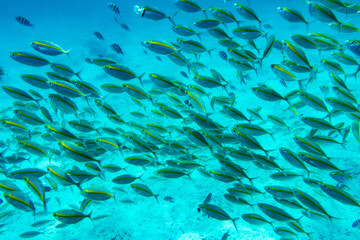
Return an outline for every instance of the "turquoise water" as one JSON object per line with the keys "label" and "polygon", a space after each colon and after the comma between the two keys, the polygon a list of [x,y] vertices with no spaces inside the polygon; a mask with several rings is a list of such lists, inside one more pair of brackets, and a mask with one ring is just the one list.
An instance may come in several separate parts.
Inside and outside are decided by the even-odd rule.
{"label": "turquoise water", "polygon": [[[346,47],[346,40],[359,40],[359,31],[339,33],[315,12],[310,16],[308,3],[299,0],[239,1],[255,11],[261,22],[262,35],[254,40],[258,51],[245,39],[233,35],[232,30],[238,27],[236,22],[219,25],[232,39],[255,55],[255,59],[244,61],[254,69],[241,71],[246,79],[240,80],[236,68],[219,56],[219,51],[225,51],[230,60],[229,51],[204,29],[194,26],[193,22],[205,19],[204,12],[189,13],[180,9],[171,1],[114,1],[121,14],[113,12],[106,1],[19,1],[2,2],[2,44],[0,48],[0,66],[4,73],[0,81],[4,91],[0,91],[2,128],[0,190],[4,193],[0,198],[0,239],[19,239],[27,237],[37,239],[208,239],[310,239],[358,239],[359,229],[352,224],[359,218],[358,202],[359,198],[359,143],[358,84],[354,76],[359,64],[351,65],[339,62],[345,74],[339,73],[328,65],[335,61],[333,53],[347,54],[358,62],[360,57]],[[339,43],[331,41],[333,48],[316,45],[315,49],[300,47],[309,61],[308,66],[292,54],[272,47],[260,66],[259,62],[273,35],[277,41],[292,41],[291,34],[319,33],[329,35]],[[186,25],[200,34],[201,40],[195,35],[189,37],[181,36],[172,31],[172,23],[167,18],[157,21],[147,18],[147,9],[142,18],[134,12],[134,5],[157,7],[178,25]],[[241,26],[259,26],[258,22],[246,19],[238,13],[233,1],[208,1],[198,0],[197,4],[206,10],[208,18],[215,19],[209,9],[214,7],[231,11]],[[142,42],[151,40],[170,45],[170,51],[185,56],[186,66],[180,66],[171,61],[166,54],[158,54],[143,46]],[[95,59],[109,59],[132,70],[133,79],[125,80],[124,73],[116,78],[94,63]],[[348,17],[341,9],[323,0],[319,7],[328,6],[340,22],[360,27],[358,14],[350,14],[357,6],[349,6]],[[26,65],[9,57],[10,52],[22,52],[34,54],[49,61],[45,66],[37,67]],[[287,79],[282,81],[271,69],[271,64],[280,64],[283,59],[293,61],[308,69],[306,73],[299,73],[282,66]],[[50,80],[46,73],[53,71],[49,63],[64,64],[72,69],[68,81]],[[278,6],[299,11],[309,23],[309,32],[304,23],[289,22],[279,15]],[[46,41],[61,47],[56,57],[38,52],[29,44],[34,41]],[[67,95],[77,106],[78,112],[68,113],[54,102],[49,94]],[[22,80],[22,74],[32,74],[44,77],[49,81],[48,89],[41,89]],[[241,205],[230,202],[224,196],[237,182],[245,193],[236,195],[250,203]],[[285,148],[294,152],[309,171],[290,164],[280,153],[279,148]],[[176,39],[199,41],[205,46],[206,52],[195,55]],[[193,80],[197,76],[205,76],[223,86],[211,88],[208,82],[203,84],[204,95],[189,86],[200,84]],[[281,186],[290,188],[290,195],[276,199],[265,190],[264,186]],[[312,102],[298,105],[302,91],[317,96],[327,109],[328,113]],[[276,91],[283,99],[274,100],[274,95],[265,95],[273,101],[266,101],[252,92],[254,87]],[[250,120],[237,120],[224,113],[227,105],[239,110]],[[100,93],[99,97],[77,88],[74,81],[92,84]],[[162,88],[149,78],[150,74],[162,75],[170,80],[170,87]],[[113,108],[121,122],[116,125],[96,102]],[[337,131],[307,122],[301,117],[310,117],[323,120]],[[127,184],[116,184],[114,178],[125,174],[131,174],[135,181]],[[298,152],[315,152],[316,159],[310,164],[304,162]],[[184,176],[176,178],[162,176],[158,171],[169,168]],[[35,167],[43,174],[29,173],[14,178],[14,171],[22,170]],[[226,163],[235,164],[253,178],[251,182],[239,172],[225,167]],[[36,90],[42,97],[34,96],[32,101],[20,96],[20,91]],[[104,89],[103,84],[123,86],[123,93],[113,93]],[[80,168],[93,179],[70,177],[71,173]],[[253,220],[244,221],[245,214],[257,214],[266,219],[260,223]],[[327,136],[336,143],[307,141],[314,136]],[[34,113],[43,122],[37,123],[15,111]],[[273,115],[285,121],[288,127],[275,125],[268,115]],[[335,187],[332,196],[319,188],[322,183]],[[232,157],[235,150],[242,149],[250,159]],[[285,236],[277,235],[273,229],[283,227],[292,232]],[[74,127],[71,122],[80,121],[92,130],[87,131]],[[306,146],[301,148],[294,140],[294,135],[307,140]],[[18,16],[26,18],[33,26],[25,26],[14,19]],[[141,157],[144,167],[128,160],[130,156]],[[38,195],[25,180],[29,178],[40,189]],[[52,122],[40,111],[39,106],[46,108],[52,116]],[[246,126],[264,128],[268,133],[246,130]],[[217,70],[224,78],[220,81],[212,76],[211,69]],[[343,101],[341,106],[328,101],[326,97],[334,97]],[[290,172],[297,176],[292,177],[287,173],[281,180],[270,175]],[[309,177],[320,182],[310,186],[302,180]],[[117,53],[110,46],[116,42],[125,54]],[[261,209],[257,204],[270,204],[271,213]],[[296,200],[297,206],[280,204],[286,200]],[[124,169],[114,172],[109,169],[110,163]],[[334,81],[330,74],[344,80],[344,85]],[[15,93],[7,94],[5,87],[15,87]],[[257,111],[263,119],[255,118],[249,111]],[[139,183],[147,186],[151,192],[141,191]],[[93,32],[100,32],[105,40],[98,39]],[[260,161],[258,154],[267,157],[272,160]],[[252,183],[260,193],[248,190]],[[14,188],[13,183],[19,188],[14,193],[5,186]],[[91,200],[87,207],[81,207],[85,199]],[[153,128],[148,124],[156,124],[165,130]],[[287,94],[297,90],[291,98],[285,99]],[[174,118],[173,108],[182,116]],[[195,62],[201,62],[205,67],[197,68]],[[338,94],[335,87],[339,87],[345,94]],[[350,102],[353,110],[343,107]],[[297,190],[307,195],[291,194]],[[119,25],[127,24],[129,32]],[[242,133],[231,133],[234,127]],[[329,175],[337,172],[336,180]],[[69,74],[57,69],[62,76]],[[322,59],[330,61],[323,65]],[[41,220],[50,220],[40,225]],[[181,70],[190,78],[185,78]],[[69,91],[77,96],[69,96]],[[210,192],[211,198],[205,201]]]}

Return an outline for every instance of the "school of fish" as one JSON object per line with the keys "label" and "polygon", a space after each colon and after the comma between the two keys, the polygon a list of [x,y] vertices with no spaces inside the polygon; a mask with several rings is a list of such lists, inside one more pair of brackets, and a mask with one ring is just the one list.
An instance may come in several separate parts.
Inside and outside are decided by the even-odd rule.
{"label": "school of fish", "polygon": [[[273,14],[280,15],[292,29],[307,33],[289,32],[287,39],[279,39],[270,25],[257,14],[257,6],[248,1],[225,1],[227,8],[205,7],[207,1],[173,0],[173,9],[161,9],[157,6],[135,5],[133,15],[144,21],[168,21],[168,31],[176,34],[178,38],[158,39],[155,31],[153,39],[144,39],[139,45],[145,55],[153,55],[157,65],[164,65],[164,71],[159,73],[126,66],[127,51],[118,43],[108,43],[108,48],[122,60],[101,56],[89,56],[85,59],[73,59],[72,50],[64,48],[48,39],[34,39],[30,44],[34,51],[11,51],[8,56],[20,67],[25,65],[44,70],[42,75],[26,72],[20,74],[18,80],[8,80],[6,66],[0,68],[1,87],[5,96],[11,100],[1,112],[1,130],[4,135],[1,142],[0,213],[0,236],[12,228],[6,219],[17,216],[33,217],[33,223],[17,234],[21,238],[47,237],[47,227],[52,226],[59,231],[73,224],[100,224],[112,215],[111,211],[103,211],[104,207],[124,205],[141,207],[141,201],[150,201],[155,208],[192,199],[192,211],[198,211],[199,221],[205,223],[218,221],[217,239],[242,239],[244,225],[255,230],[265,228],[273,239],[326,239],[346,239],[326,230],[340,224],[360,228],[358,212],[360,196],[354,185],[359,179],[359,156],[355,159],[347,156],[360,150],[360,109],[357,77],[360,70],[360,25],[350,19],[360,13],[360,2],[339,0],[298,1],[310,11],[306,13],[286,6],[286,0]],[[114,23],[128,35],[135,34],[134,29],[121,20],[122,5],[107,2],[108,11],[114,14]],[[77,71],[71,66],[74,62],[82,61],[107,77],[100,81],[86,77],[86,71]],[[185,185],[192,185],[205,193],[203,197],[195,200],[186,193]],[[16,22],[35,31],[38,25],[22,16],[16,16]],[[165,190],[181,182],[182,198],[170,196]],[[63,205],[60,192],[67,191],[74,200],[70,205]],[[187,14],[197,15],[198,19],[191,27],[183,23]],[[99,31],[93,31],[94,41],[106,42],[107,37]],[[166,70],[165,63],[177,66],[179,72],[175,75]],[[217,61],[227,66],[226,72],[220,67],[210,69],[206,67]],[[315,23],[333,34],[323,34],[320,28],[311,28]],[[58,55],[67,55],[67,62],[56,61]],[[273,76],[270,80],[263,77],[267,70]],[[28,84],[26,88],[20,88],[16,81]],[[343,209],[350,209],[352,216],[344,215]],[[256,101],[245,101],[248,95],[255,97]]]}

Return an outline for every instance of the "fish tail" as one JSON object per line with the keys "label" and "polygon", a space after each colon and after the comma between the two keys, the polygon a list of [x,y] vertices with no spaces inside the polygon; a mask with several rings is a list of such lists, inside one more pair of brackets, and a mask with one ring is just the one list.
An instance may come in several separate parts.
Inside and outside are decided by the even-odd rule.
{"label": "fish tail", "polygon": [[39,107],[41,107],[40,103],[39,102],[43,99],[34,99],[34,100]]}
{"label": "fish tail", "polygon": [[142,176],[146,173],[144,172],[137,177],[139,180],[142,180],[141,177],[142,179]]}
{"label": "fish tail", "polygon": [[325,215],[329,218],[330,223],[333,224],[333,221],[331,220],[335,219],[339,220],[343,220],[343,219],[332,216],[328,214]]}
{"label": "fish tail", "polygon": [[190,180],[192,180],[191,173],[192,175],[193,171],[191,172],[187,172],[187,174],[186,174]]}
{"label": "fish tail", "polygon": [[95,224],[92,218],[92,215],[93,211],[91,211],[87,216],[92,222],[94,225],[95,227]]}
{"label": "fish tail", "polygon": [[[47,205],[48,201],[49,203],[50,198],[46,198],[48,199],[44,199],[43,203],[44,211],[47,212],[48,212]],[[44,196],[45,198],[45,195]]]}
{"label": "fish tail", "polygon": [[357,75],[360,71],[360,65],[359,65],[356,71],[352,74],[350,75],[353,76],[354,76],[356,83],[357,81]]}
{"label": "fish tail", "polygon": [[99,175],[99,176],[102,180],[106,180],[105,172],[103,170]]}
{"label": "fish tail", "polygon": [[142,78],[145,74],[147,72],[142,73],[139,77],[138,75],[138,78],[142,87],[145,87],[143,85]]}
{"label": "fish tail", "polygon": [[270,135],[273,141],[276,143],[276,141],[273,135],[275,133],[270,133]]}
{"label": "fish tail", "polygon": [[269,223],[274,230],[275,228],[273,224],[276,222],[274,221],[270,222]]}
{"label": "fish tail", "polygon": [[215,49],[210,49],[208,50],[207,51],[208,55],[209,53],[210,58],[212,58],[211,52]]}
{"label": "fish tail", "polygon": [[236,220],[240,219],[238,218],[233,218],[235,219],[231,219],[233,223],[236,230],[237,232],[238,230],[236,223]]}
{"label": "fish tail", "polygon": [[312,233],[304,233],[310,238],[308,239],[312,240],[312,235],[316,233],[314,232],[310,232]]}
{"label": "fish tail", "polygon": [[177,15],[178,11],[176,11],[173,15],[168,17],[169,21],[174,25],[176,25],[174,21],[174,17]]}
{"label": "fish tail", "polygon": [[201,36],[202,33],[198,32],[200,33],[196,33],[196,36],[200,39],[198,40],[202,41]]}
{"label": "fish tail", "polygon": [[258,77],[258,69],[257,68],[253,68],[257,77]]}
{"label": "fish tail", "polygon": [[161,194],[158,194],[154,195],[154,196],[158,204],[160,204],[158,198],[158,196]]}
{"label": "fish tail", "polygon": [[257,179],[259,177],[255,177],[251,178],[248,178],[249,181],[252,186],[254,186],[253,180]]}
{"label": "fish tail", "polygon": [[261,71],[262,70],[264,57],[258,59],[260,60],[258,61],[260,66]]}
{"label": "fish tail", "polygon": [[229,91],[228,93],[227,87],[229,83],[226,84],[222,86],[225,91],[229,97]]}
{"label": "fish tail", "polygon": [[79,71],[74,74],[81,80],[82,80],[82,77],[81,79],[80,74],[82,70]]}
{"label": "fish tail", "polygon": [[73,49],[69,49],[69,50],[63,52],[66,54],[70,60],[71,61],[72,61],[71,56],[70,58],[69,52]]}
{"label": "fish tail", "polygon": [[319,56],[321,59],[322,53],[322,49],[320,48],[318,50]]}
{"label": "fish tail", "polygon": [[204,14],[207,19],[208,17],[206,13],[206,9],[202,9],[202,11]]}
{"label": "fish tail", "polygon": [[83,191],[82,187],[81,186],[81,182],[77,182],[79,183],[75,183],[75,185],[80,189],[78,190]]}
{"label": "fish tail", "polygon": [[257,206],[257,204],[250,204],[250,205],[252,209],[253,210],[254,210],[254,206]]}

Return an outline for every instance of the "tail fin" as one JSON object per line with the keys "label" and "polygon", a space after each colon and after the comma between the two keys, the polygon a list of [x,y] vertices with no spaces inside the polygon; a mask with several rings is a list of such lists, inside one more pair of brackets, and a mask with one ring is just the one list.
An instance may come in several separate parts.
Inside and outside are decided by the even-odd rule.
{"label": "tail fin", "polygon": [[202,33],[200,31],[199,33],[195,33],[197,37],[198,37],[200,41],[202,41],[201,36]]}
{"label": "tail fin", "polygon": [[82,77],[81,79],[80,74],[82,70],[79,71],[74,74],[81,80],[82,80]]}
{"label": "tail fin", "polygon": [[63,52],[67,55],[70,60],[71,61],[72,61],[71,56],[70,58],[69,52],[72,50],[70,49],[66,51],[64,50]]}
{"label": "tail fin", "polygon": [[143,84],[142,79],[146,72],[143,73],[139,76],[137,77],[139,80],[142,87],[144,87]]}
{"label": "tail fin", "polygon": [[174,21],[174,17],[177,15],[178,11],[176,11],[173,15],[168,17],[169,21],[174,25],[176,25]]}

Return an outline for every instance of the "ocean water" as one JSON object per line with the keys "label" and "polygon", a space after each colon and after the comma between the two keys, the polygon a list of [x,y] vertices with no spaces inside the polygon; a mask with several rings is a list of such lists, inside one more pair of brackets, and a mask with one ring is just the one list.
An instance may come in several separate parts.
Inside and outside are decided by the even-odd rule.
{"label": "ocean water", "polygon": [[[15,87],[25,91],[35,90],[44,98],[36,102],[50,112],[53,122],[48,121],[38,108],[35,101],[25,101],[0,90],[2,127],[1,132],[2,146],[0,188],[4,195],[0,197],[0,238],[8,240],[25,238],[44,239],[100,239],[109,240],[132,239],[210,240],[215,239],[267,240],[274,239],[359,239],[359,229],[352,225],[360,216],[357,202],[360,198],[359,179],[359,122],[341,107],[335,107],[336,113],[331,112],[331,127],[344,122],[339,131],[319,129],[313,136],[328,136],[344,145],[318,143],[328,158],[332,165],[325,170],[324,164],[317,168],[304,162],[310,173],[292,165],[282,157],[278,149],[282,147],[298,153],[312,150],[300,148],[293,136],[308,137],[313,128],[300,119],[304,116],[328,120],[327,113],[306,105],[293,105],[300,99],[297,92],[291,100],[266,101],[254,95],[252,88],[260,86],[271,88],[283,96],[292,91],[297,90],[312,94],[322,100],[330,112],[334,107],[324,100],[329,97],[350,100],[342,95],[337,95],[333,88],[340,85],[329,78],[329,67],[321,64],[320,59],[335,61],[330,52],[346,53],[359,62],[359,56],[350,51],[344,43],[348,40],[359,40],[359,32],[345,33],[331,29],[328,23],[310,15],[307,3],[301,0],[262,0],[236,1],[253,9],[262,22],[263,36],[254,39],[258,52],[246,40],[234,36],[231,31],[238,27],[235,22],[218,25],[245,49],[252,51],[260,60],[271,36],[280,41],[292,41],[291,34],[320,33],[330,35],[339,42],[332,50],[302,49],[317,75],[308,83],[309,73],[299,73],[286,69],[296,76],[297,80],[281,82],[271,69],[271,64],[280,64],[283,59],[295,61],[288,55],[273,47],[269,55],[262,60],[262,69],[256,59],[250,63],[256,70],[244,71],[246,75],[244,82],[240,80],[236,69],[218,56],[220,51],[228,52],[207,30],[195,27],[193,22],[205,19],[203,12],[190,13],[179,10],[171,0],[143,1],[113,1],[121,12],[117,14],[106,5],[110,2],[97,0],[81,1],[64,1],[44,0],[33,1],[15,0],[2,2],[0,12],[2,23],[2,44],[0,48],[0,67],[5,73],[1,78],[2,87]],[[92,96],[71,98],[79,108],[78,114],[65,114],[53,107],[49,94],[60,94],[52,88],[41,89],[27,83],[19,77],[23,74],[33,74],[45,77],[52,70],[49,65],[38,67],[23,64],[9,57],[9,52],[23,52],[36,54],[52,63],[64,64],[80,74],[81,80],[75,75],[70,78],[97,86],[102,96],[99,101],[110,105],[123,120],[122,125],[114,124],[96,105]],[[176,38],[199,41],[211,52],[195,55],[181,46],[176,51],[186,56],[188,66],[178,66],[164,54],[157,54],[143,46],[141,42],[153,40],[177,44]],[[262,193],[246,192],[242,198],[254,206],[234,204],[223,197],[235,183],[251,184],[247,179],[226,169],[224,173],[235,179],[231,182],[220,181],[216,173],[222,169],[221,160],[238,164],[252,180],[252,184]],[[172,21],[179,25],[188,25],[201,35],[201,42],[197,36],[180,36],[171,30],[172,23],[167,19],[156,21],[143,17],[134,13],[134,5],[157,7],[168,16],[176,14]],[[245,136],[258,142],[262,147],[253,146],[232,132],[232,128],[247,121],[236,120],[221,112],[228,104],[239,110],[255,125],[265,129],[271,134],[257,134],[246,132]],[[109,75],[99,66],[85,61],[87,59],[106,58],[128,67],[138,76],[145,74],[141,79],[122,80]],[[208,95],[195,95],[195,100],[188,97],[189,85],[198,85],[192,78],[199,75],[211,77],[211,68],[223,75],[222,87],[212,88],[202,86]],[[259,26],[258,22],[245,19],[237,11],[233,1],[197,0],[197,4],[203,8],[209,18],[215,19],[208,9],[214,7],[231,11],[242,26]],[[48,170],[49,165],[69,172],[75,167],[99,176],[82,182],[79,188],[73,184],[66,184]],[[306,193],[305,197],[291,196],[286,200],[296,200],[303,209],[282,205],[264,190],[264,186],[281,186]],[[265,153],[261,149],[269,150],[268,155],[281,167],[268,169],[253,161],[231,158],[230,148],[238,149],[242,146],[253,156]],[[33,167],[47,172],[45,176],[35,177],[45,191],[46,211],[40,198],[22,177],[35,178],[31,173],[14,180],[12,172]],[[143,89],[152,100],[138,98],[141,106],[125,91],[121,93],[110,93],[100,88],[104,84],[132,84]],[[60,143],[79,145],[81,150],[99,160],[99,172],[89,168],[66,149]],[[358,66],[340,63],[346,74],[336,74],[345,81],[349,93],[359,100],[358,83],[354,76]],[[38,52],[29,44],[33,41],[48,41],[59,45],[64,50],[70,50],[69,55],[51,56]],[[309,176],[321,183],[337,186],[348,193],[346,204],[337,200],[342,192],[330,197],[318,186],[311,186],[302,181]],[[145,184],[152,192],[149,198],[135,191],[129,184],[116,184],[111,180],[125,173],[138,178],[130,184]],[[290,22],[279,16],[278,6],[298,10],[309,23],[309,32],[304,23]],[[359,27],[359,14],[345,14],[332,5],[331,10],[341,22]],[[148,79],[151,73],[169,77],[176,87],[161,88]],[[15,114],[18,109],[33,112],[45,122],[38,125]],[[184,118],[176,119],[151,112],[162,107],[175,108]],[[78,131],[69,124],[76,120],[86,120],[96,129],[87,133]],[[184,176],[177,178],[162,177],[155,171],[169,167],[183,172]],[[151,160],[147,166],[134,166],[123,159],[135,155]],[[246,214],[258,214],[272,224],[249,223],[242,218]],[[76,136],[77,140],[70,140],[51,130],[48,126],[68,131]],[[27,127],[30,131],[16,132],[16,127],[9,128],[3,121],[13,121]],[[276,126],[268,119],[268,115],[274,115],[285,121],[289,128]],[[21,141],[34,144],[51,157],[39,157],[33,147],[23,146]],[[269,175],[285,172],[297,173],[297,177],[286,176],[282,179],[275,179]],[[158,132],[148,126],[149,122],[167,128],[168,133]],[[274,228],[284,227],[293,233],[283,236],[276,234]],[[14,19],[20,15],[32,23],[33,27],[25,26]],[[202,126],[191,118],[192,110],[203,117]],[[270,204],[272,212],[267,214],[258,207],[259,203]],[[105,166],[114,164],[126,169],[111,173]],[[151,151],[146,151],[134,143],[134,135],[146,147],[152,146]],[[14,194],[3,186],[13,183],[20,189]],[[251,116],[248,109],[258,109],[263,120]],[[118,54],[109,46],[117,43],[125,54]],[[329,175],[336,171],[345,176],[338,181]],[[186,148],[182,153],[172,145],[175,141]],[[235,137],[235,141],[229,144],[222,138],[227,135]],[[206,66],[197,70],[193,68],[196,60]],[[331,90],[326,97],[321,89],[324,84]],[[92,200],[87,207],[80,208],[85,198]],[[221,97],[234,100],[233,104],[220,102]],[[204,111],[195,108],[196,101],[202,102]],[[191,169],[182,162],[201,164]],[[16,164],[10,160],[25,157],[25,161]],[[106,128],[116,129],[117,135],[110,135]],[[94,32],[100,32],[105,40],[95,38]],[[58,187],[52,188],[46,178],[53,180]],[[280,213],[288,214],[293,218],[281,219]],[[96,193],[86,197],[86,191],[94,189]],[[276,214],[272,205],[285,211]],[[181,102],[175,103],[167,94],[176,97]],[[74,224],[65,224],[77,218],[82,220]],[[96,114],[90,114],[83,109],[92,108]],[[199,170],[210,172],[210,177],[204,176]],[[192,128],[192,134],[185,134],[186,127]],[[113,145],[101,143],[101,139],[109,140]],[[122,22],[129,27],[129,32],[121,27]],[[214,122],[217,129],[205,127]],[[89,141],[95,141],[97,147],[89,146]],[[205,204],[208,210],[200,209],[199,204]],[[159,96],[149,90],[163,91]],[[213,194],[208,202],[204,202],[209,193]],[[50,220],[43,224],[32,225],[43,220]],[[181,71],[185,72],[190,78],[182,77]],[[201,144],[198,139],[205,139],[206,144]],[[20,100],[25,106],[15,105]],[[170,166],[170,160],[179,162]],[[294,229],[293,221],[300,227]],[[322,5],[332,2],[323,0]],[[360,1],[351,2],[360,6]],[[52,137],[43,137],[48,132]],[[67,175],[67,181],[74,181]],[[356,101],[351,104],[358,108]],[[151,137],[146,130],[158,139]]]}

